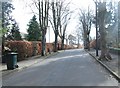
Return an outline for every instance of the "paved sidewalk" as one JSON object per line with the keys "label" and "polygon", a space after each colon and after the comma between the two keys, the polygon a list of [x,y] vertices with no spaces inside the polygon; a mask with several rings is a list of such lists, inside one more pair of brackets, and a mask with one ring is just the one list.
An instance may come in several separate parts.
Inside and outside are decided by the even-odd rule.
{"label": "paved sidewalk", "polygon": [[7,70],[7,68],[6,64],[0,64],[0,71],[2,74],[2,76],[12,73],[12,72],[21,70],[33,65],[34,64],[38,63],[42,61],[51,56],[55,55],[60,52],[62,51],[59,51],[55,53],[51,52],[53,53],[46,55],[48,56],[42,56],[40,55],[31,57],[25,60],[18,62],[17,63],[17,64],[19,67],[13,70]]}
{"label": "paved sidewalk", "polygon": [[[115,54],[110,53],[112,57],[112,60],[110,61],[100,61],[105,65],[114,73],[118,76],[120,77],[120,73],[119,75],[120,71],[120,66],[119,68],[120,63],[117,62],[119,62],[119,58],[120,56]],[[96,50],[94,49],[92,49],[88,52],[95,57],[97,59],[98,59],[100,55],[101,51],[99,49],[99,56],[97,58],[96,55]]]}

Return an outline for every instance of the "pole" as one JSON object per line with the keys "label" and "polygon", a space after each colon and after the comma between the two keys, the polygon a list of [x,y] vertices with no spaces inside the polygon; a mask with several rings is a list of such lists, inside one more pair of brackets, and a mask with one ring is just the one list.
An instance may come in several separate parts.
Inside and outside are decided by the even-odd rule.
{"label": "pole", "polygon": [[97,7],[97,0],[95,4],[96,4],[96,56],[98,56],[98,35],[97,22],[98,18]]}
{"label": "pole", "polygon": [[[118,41],[120,44],[120,0],[118,3]],[[120,55],[118,53],[118,58],[120,58]],[[118,64],[120,64],[120,60],[118,60]]]}
{"label": "pole", "polygon": [[48,26],[49,32],[49,44],[50,42],[50,26]]}

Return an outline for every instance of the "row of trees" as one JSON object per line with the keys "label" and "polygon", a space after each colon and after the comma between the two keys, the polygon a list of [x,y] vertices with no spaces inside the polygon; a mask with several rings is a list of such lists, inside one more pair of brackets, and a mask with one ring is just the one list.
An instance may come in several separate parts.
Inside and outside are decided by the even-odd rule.
{"label": "row of trees", "polygon": [[[33,36],[36,37],[38,41],[39,40],[41,40],[42,44],[42,54],[44,57],[45,53],[45,49],[46,39],[46,34],[49,22],[51,25],[55,35],[54,49],[55,53],[57,51],[58,37],[60,37],[62,42],[61,47],[62,45],[61,49],[64,49],[65,31],[66,33],[67,26],[71,18],[71,13],[72,15],[73,11],[70,11],[69,5],[71,4],[69,3],[65,3],[65,1],[59,0],[54,0],[51,2],[48,1],[50,0],[44,0],[46,1],[42,0],[33,0],[32,3],[33,6],[31,6],[32,9],[32,7],[37,9],[38,10],[35,10],[39,12],[35,12],[32,10],[35,15],[38,15],[39,19],[39,20],[38,24],[35,20],[36,20],[36,18],[34,15],[33,17],[29,23],[28,34],[29,34],[28,36],[29,40],[31,39],[30,36],[33,37]],[[37,32],[39,35],[37,38]],[[35,31],[35,29],[36,30],[36,34]],[[31,31],[31,36],[30,34]],[[34,18],[34,22],[33,20]],[[36,40],[35,38],[34,39]]]}
{"label": "row of trees", "polygon": [[[61,38],[62,42],[61,46],[63,47],[60,49],[64,49],[64,43],[65,35],[68,23],[70,22],[71,16],[73,12],[74,11],[70,11],[70,7],[69,9],[70,3],[66,3],[65,1],[59,0],[54,0],[51,2],[48,0],[32,0],[32,6],[37,9],[35,13],[34,10],[32,10],[35,15],[33,17],[30,21],[28,25],[29,27],[27,30],[29,35],[27,36],[28,40],[41,40],[42,44],[42,56],[46,55],[45,54],[46,36],[46,34],[49,22],[52,26],[55,36],[54,51],[56,52],[57,50],[58,36]],[[81,32],[84,42],[84,48],[90,50],[90,42],[89,40],[91,28],[92,24],[96,24],[97,21],[98,25],[97,26],[99,30],[98,31],[100,35],[101,43],[101,54],[100,59],[105,59],[103,58],[109,59],[107,58],[111,59],[111,57],[107,49],[106,32],[115,25],[116,25],[117,21],[115,7],[113,10],[112,6],[113,8],[112,2],[106,3],[108,2],[96,2],[95,0],[95,3],[97,7],[97,12],[98,16],[96,17],[94,16],[89,8],[89,6],[87,11],[80,9],[79,18],[79,23],[80,27],[78,27],[82,30],[82,34]],[[7,2],[3,2],[2,5],[2,32],[4,33],[2,37],[3,37],[3,42],[1,43],[4,43],[4,40],[7,39],[17,40],[21,40],[21,38],[18,25],[14,18],[11,15],[13,9],[14,11],[14,8],[12,4]],[[78,31],[78,40],[81,36],[79,32]],[[38,23],[37,21],[36,14],[37,14],[39,18]],[[96,19],[94,18],[98,18]],[[82,29],[81,27],[82,25]]]}
{"label": "row of trees", "polygon": [[[27,39],[31,41],[41,41],[42,45],[42,56],[46,55],[45,54],[46,36],[46,34],[49,22],[51,24],[55,35],[54,51],[56,52],[57,51],[58,35],[61,38],[62,42],[61,46],[63,47],[60,49],[64,49],[64,44],[65,34],[67,27],[68,24],[71,18],[71,13],[73,13],[73,11],[70,11],[69,5],[71,4],[69,3],[65,3],[65,1],[59,0],[54,0],[51,2],[48,0],[32,0],[32,7],[36,8],[37,9],[36,11],[38,12],[34,12],[34,10],[32,10],[34,14],[34,15],[30,21],[29,20],[28,26],[27,33],[28,31]],[[6,40],[22,40],[19,30],[19,27],[16,21],[12,16],[11,14],[13,9],[15,9],[11,3],[9,2],[3,2],[2,5],[2,29],[3,27],[2,34],[4,30],[5,32],[2,37],[3,39],[2,43]],[[37,23],[37,18],[37,14],[39,18]]]}
{"label": "row of trees", "polygon": [[[95,3],[97,7],[96,6],[97,12],[97,17],[92,14],[93,13],[89,10],[89,6],[88,8],[88,11],[80,10],[79,17],[79,25],[80,25],[79,29],[81,29],[82,35],[84,42],[84,48],[90,50],[90,43],[89,39],[90,37],[91,25],[93,24],[97,25],[96,24],[97,21],[98,33],[100,38],[101,46],[101,54],[99,59],[101,60],[104,59],[109,60],[107,59],[112,59],[109,53],[107,45],[109,44],[112,39],[112,38],[108,40],[105,40],[111,36],[110,34],[109,36],[110,30],[111,30],[115,31],[116,29],[116,25],[118,25],[117,22],[117,8],[115,8],[116,4],[111,1],[112,2],[103,2],[101,1],[97,2],[97,0],[95,2]],[[116,37],[118,37],[117,34]],[[81,27],[82,24],[82,29]]]}

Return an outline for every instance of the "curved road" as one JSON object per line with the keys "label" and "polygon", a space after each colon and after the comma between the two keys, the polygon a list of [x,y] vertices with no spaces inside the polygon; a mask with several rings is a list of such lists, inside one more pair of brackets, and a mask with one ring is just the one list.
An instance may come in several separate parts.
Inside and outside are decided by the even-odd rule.
{"label": "curved road", "polygon": [[117,80],[111,76],[108,72],[87,53],[84,50],[80,49],[75,49],[73,50],[66,50],[63,52],[58,53],[58,54],[47,59],[30,67],[15,73],[6,77],[3,77],[3,86],[117,86],[118,84]]}

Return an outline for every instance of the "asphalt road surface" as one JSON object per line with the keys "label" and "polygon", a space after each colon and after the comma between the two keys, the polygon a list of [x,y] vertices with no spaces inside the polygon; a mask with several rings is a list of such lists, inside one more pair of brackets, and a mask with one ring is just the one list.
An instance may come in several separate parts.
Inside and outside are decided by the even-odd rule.
{"label": "asphalt road surface", "polygon": [[58,53],[58,54],[47,59],[43,61],[33,65],[28,68],[22,70],[18,72],[13,72],[15,73],[3,77],[3,86],[118,86],[118,83],[116,79],[111,76],[108,72],[87,53],[84,50],[80,49],[75,49],[73,50],[65,50],[64,52]]}

